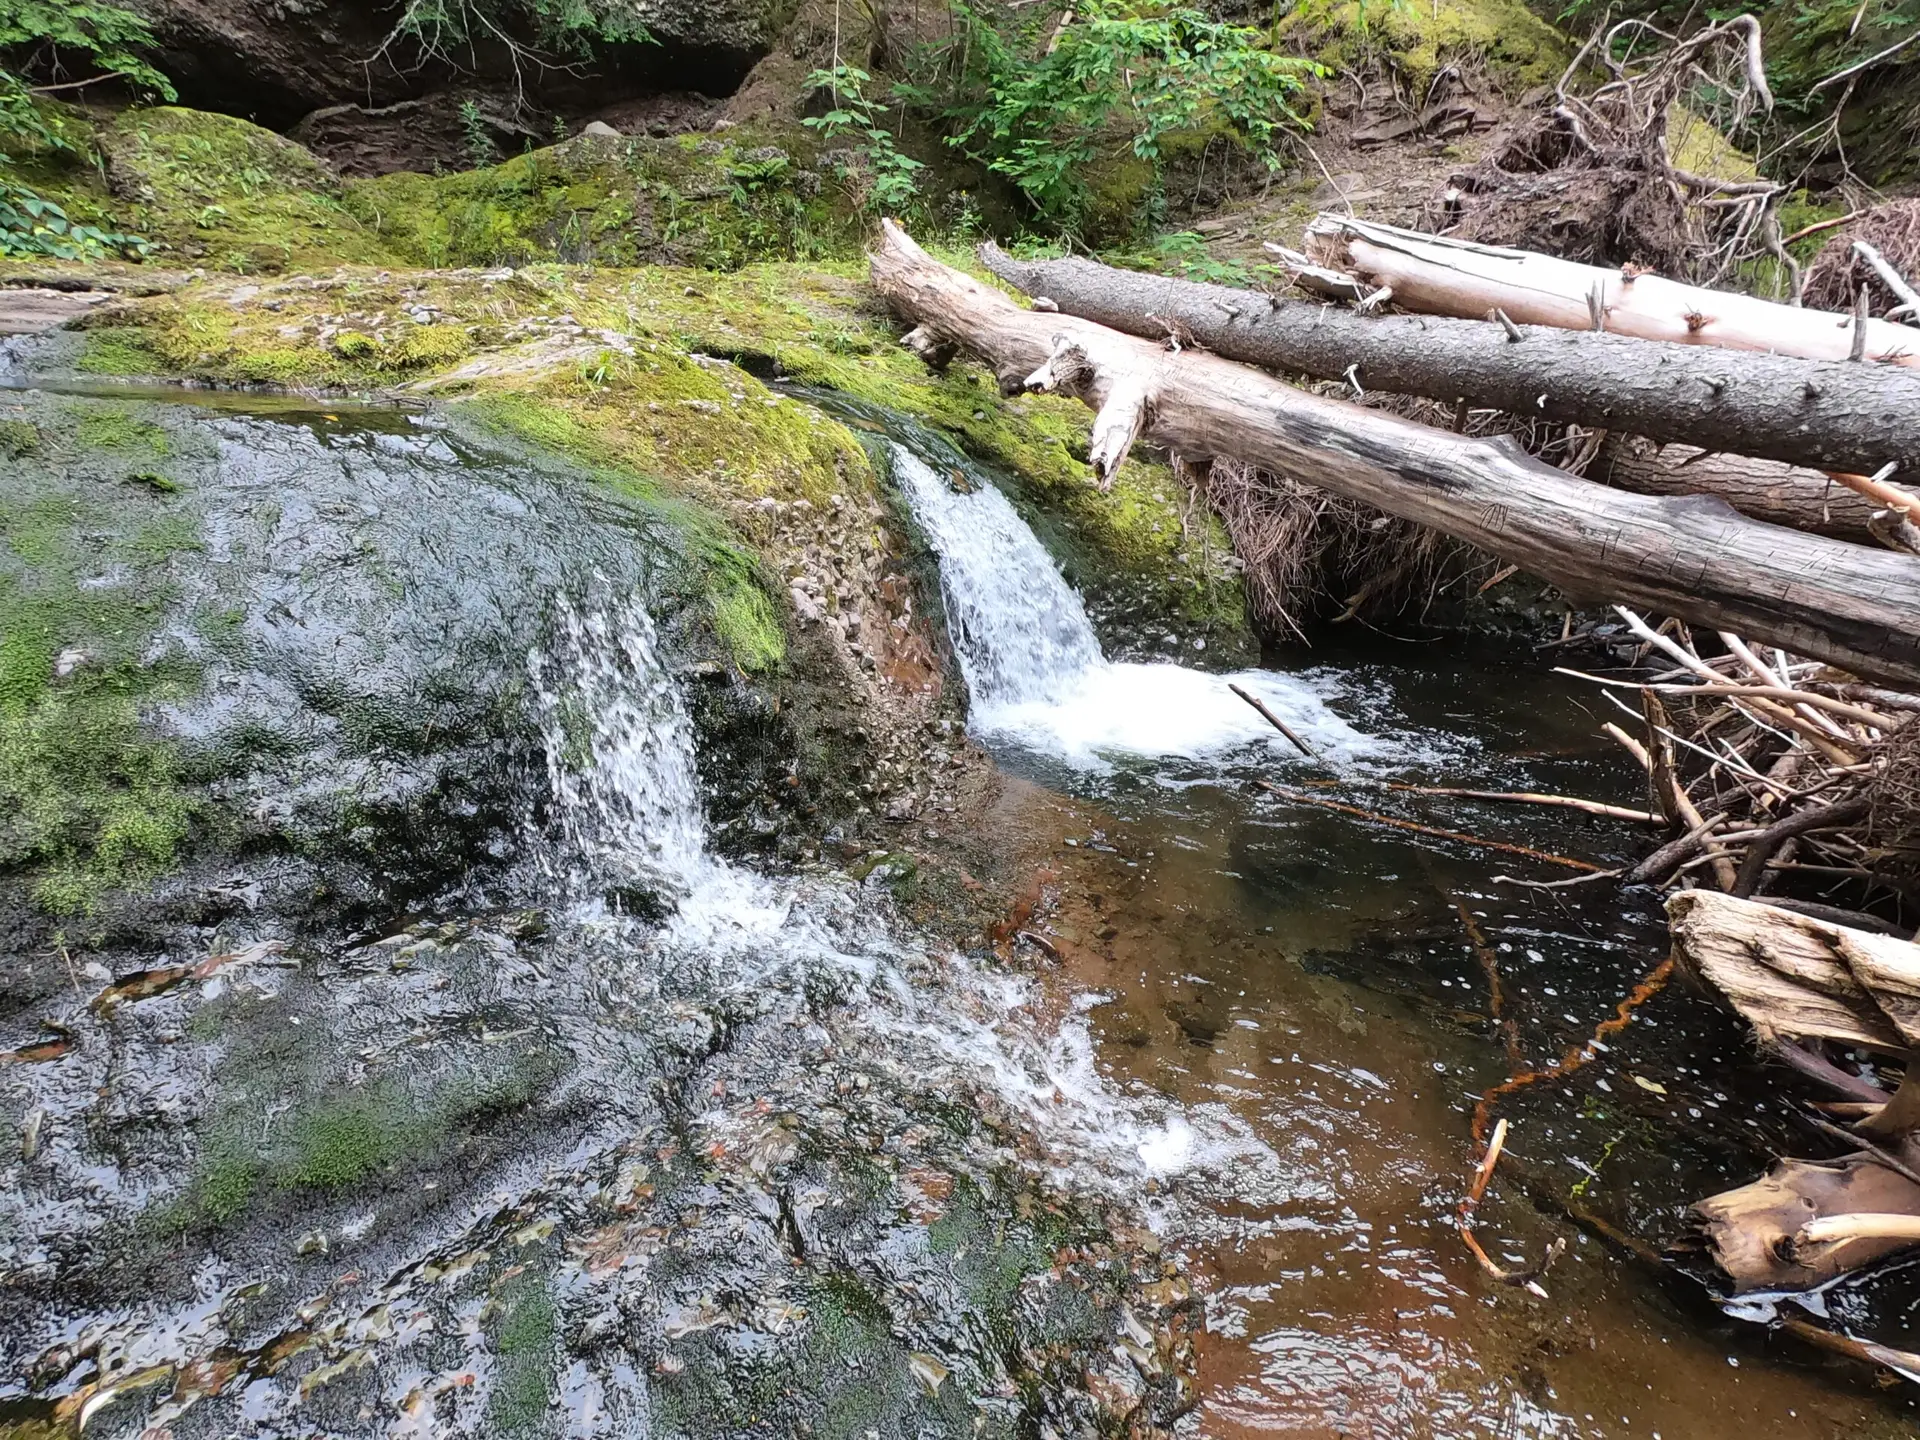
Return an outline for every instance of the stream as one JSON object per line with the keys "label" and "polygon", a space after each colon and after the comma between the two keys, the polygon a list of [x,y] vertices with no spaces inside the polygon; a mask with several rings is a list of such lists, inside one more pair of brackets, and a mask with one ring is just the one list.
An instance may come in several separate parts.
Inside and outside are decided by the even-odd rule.
{"label": "stream", "polygon": [[[1094,1436],[1147,1420],[1185,1434],[1375,1437],[1878,1437],[1913,1433],[1913,1404],[1713,1306],[1700,1262],[1635,1256],[1684,1241],[1687,1205],[1807,1141],[1731,1017],[1677,981],[1655,990],[1588,1061],[1501,1097],[1513,1135],[1477,1222],[1494,1260],[1523,1269],[1566,1242],[1535,1294],[1486,1279],[1454,1231],[1481,1093],[1582,1047],[1666,953],[1657,907],[1610,891],[1525,887],[1569,872],[1365,820],[1313,798],[1612,865],[1643,842],[1617,822],[1394,792],[1393,782],[1551,790],[1635,803],[1589,694],[1504,646],[1355,641],[1282,671],[1117,660],[995,475],[916,426],[812,396],[865,430],[932,552],[973,733],[999,771],[977,814],[920,818],[893,848],[781,866],[747,856],[715,827],[715,765],[753,763],[750,733],[688,651],[689,605],[657,518],[426,416],[197,404],[152,396],[203,537],[169,580],[156,633],[207,681],[160,698],[171,733],[232,756],[260,824],[347,837],[348,869],[282,844],[237,874],[189,877],[159,911],[115,919],[111,965],[19,956],[1,1020],[3,1114],[19,1134],[0,1175],[0,1435]],[[920,854],[962,856],[1012,910],[969,944],[903,915]],[[1898,1266],[1806,1303],[1833,1322],[1898,1343],[1916,1302]],[[102,536],[75,574],[111,590],[118,543]],[[1313,750],[1304,756],[1228,686],[1256,695]],[[398,913],[365,899],[407,856]],[[327,809],[346,775],[352,813]]]}

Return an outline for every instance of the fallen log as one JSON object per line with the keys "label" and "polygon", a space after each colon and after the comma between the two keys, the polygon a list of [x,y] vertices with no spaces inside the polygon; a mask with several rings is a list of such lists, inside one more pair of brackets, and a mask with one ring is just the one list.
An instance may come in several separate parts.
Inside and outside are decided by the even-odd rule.
{"label": "fallen log", "polygon": [[1815,1037],[1897,1053],[1920,1042],[1920,946],[1904,940],[1845,927],[1761,903],[1703,890],[1686,890],[1671,896],[1667,905],[1674,948],[1685,964],[1718,989],[1764,1040]]}
{"label": "fallen log", "polygon": [[989,243],[979,253],[989,271],[1024,292],[1053,301],[1062,312],[1148,339],[1181,338],[1230,359],[1325,379],[1348,379],[1363,390],[1467,401],[1525,415],[1812,467],[1872,473],[1891,460],[1907,474],[1920,474],[1920,378],[1899,367],[1863,367],[1777,355],[1718,352],[1695,345],[1660,344],[1582,329],[1528,328],[1517,343],[1479,317],[1375,316],[1228,287],[1120,270],[1078,257],[1040,262],[1015,261]]}
{"label": "fallen log", "polygon": [[1612,271],[1534,252],[1496,247],[1323,213],[1307,227],[1307,254],[1316,262],[1353,273],[1403,309],[1478,320],[1498,310],[1513,322],[1582,331],[1597,329],[1641,339],[1834,361],[1873,361],[1905,367],[1920,365],[1920,336],[1912,328],[1875,318],[1799,308],[1738,294],[1687,285],[1629,267]]}
{"label": "fallen log", "polygon": [[1230,455],[1432,527],[1551,579],[1572,596],[1631,601],[1689,621],[1733,631],[1901,688],[1920,684],[1920,635],[1910,621],[1920,606],[1920,557],[1873,550],[1749,521],[1715,500],[1637,496],[1572,477],[1501,441],[1473,439],[1304,392],[1215,355],[1168,349],[1073,317],[1023,309],[1002,293],[934,260],[889,221],[870,260],[877,291],[917,327],[906,343],[933,352],[955,345],[984,358],[1008,395],[1035,388],[1075,396],[1096,409],[1089,454],[1096,480],[1105,483],[1142,434],[1191,461]]}
{"label": "fallen log", "polygon": [[[1646,495],[1711,494],[1747,516],[1765,522],[1863,543],[1876,543],[1868,522],[1880,506],[1822,472],[1772,460],[1713,453],[1688,444],[1661,444],[1639,436],[1614,436],[1602,445],[1588,475],[1608,485]],[[1920,406],[1911,413],[1920,420]]]}

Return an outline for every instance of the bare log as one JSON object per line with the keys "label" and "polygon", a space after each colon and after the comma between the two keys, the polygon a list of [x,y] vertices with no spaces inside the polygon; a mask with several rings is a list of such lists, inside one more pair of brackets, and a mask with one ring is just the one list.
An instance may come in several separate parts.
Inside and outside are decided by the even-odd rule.
{"label": "bare log", "polygon": [[1453,536],[1552,579],[1571,595],[1624,600],[1781,647],[1894,686],[1920,685],[1920,637],[1910,619],[1920,608],[1920,559],[1754,523],[1713,500],[1642,497],[1593,484],[1544,465],[1508,443],[1468,438],[1295,389],[1253,369],[1189,349],[1178,353],[1073,317],[1027,311],[995,289],[936,262],[890,221],[870,262],[877,291],[914,324],[987,360],[1007,394],[1021,392],[1042,366],[1056,372],[1055,387],[1100,410],[1140,411],[1142,434],[1192,461],[1223,455],[1312,483]]}
{"label": "bare log", "polygon": [[1880,506],[1821,471],[1770,460],[1708,452],[1689,444],[1661,444],[1636,436],[1614,436],[1603,445],[1588,475],[1604,483],[1642,495],[1714,495],[1753,519],[1862,543],[1874,543],[1868,522]]}
{"label": "bare log", "polygon": [[[979,252],[987,269],[1029,295],[1050,298],[1062,312],[1152,340],[1178,333],[1226,358],[1323,379],[1351,379],[1365,390],[1467,401],[1530,416],[1812,467],[1872,473],[1891,460],[1905,473],[1920,475],[1920,378],[1899,367],[1819,363],[1784,355],[1734,353],[1591,332],[1583,299],[1580,330],[1514,329],[1518,342],[1483,320],[1418,316],[1368,317],[1343,309],[1215,285],[1119,270],[1077,257],[1043,262],[1017,262],[989,244]],[[1698,476],[1701,493],[1721,493],[1711,473]]]}
{"label": "bare log", "polygon": [[1920,1041],[1920,944],[1833,924],[1765,904],[1692,889],[1670,896],[1667,907],[1676,954],[1719,990],[1764,1039],[1818,1037],[1899,1053]]}
{"label": "bare log", "polygon": [[1480,320],[1496,306],[1517,322],[1578,330],[1592,329],[1589,297],[1598,289],[1609,332],[1640,339],[1842,361],[1854,359],[1856,335],[1862,339],[1859,359],[1907,367],[1920,365],[1920,340],[1911,328],[1884,321],[1789,306],[1753,297],[1687,285],[1633,269],[1608,270],[1532,252],[1478,244],[1324,213],[1308,226],[1307,254],[1316,261],[1354,274],[1371,287],[1391,287],[1401,309]]}

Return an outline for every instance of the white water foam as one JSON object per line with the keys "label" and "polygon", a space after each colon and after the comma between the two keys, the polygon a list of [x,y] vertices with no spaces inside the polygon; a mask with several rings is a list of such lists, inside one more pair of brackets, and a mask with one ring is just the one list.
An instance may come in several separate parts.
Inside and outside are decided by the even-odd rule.
{"label": "white water foam", "polygon": [[1229,687],[1236,685],[1262,701],[1326,760],[1337,765],[1379,757],[1387,747],[1340,719],[1306,681],[1266,669],[1219,676],[1168,663],[1124,663],[1105,660],[1080,598],[1031,530],[997,489],[974,476],[958,488],[907,447],[893,445],[894,476],[939,558],[948,625],[972,697],[971,726],[977,735],[1046,754],[1086,770],[1103,768],[1117,755],[1202,758],[1258,747],[1268,760],[1298,757],[1289,743]]}
{"label": "white water foam", "polygon": [[822,968],[854,983],[847,1018],[881,1040],[927,1089],[956,1093],[980,1085],[1023,1119],[1049,1155],[1056,1180],[1131,1196],[1143,1174],[1162,1179],[1231,1160],[1273,1163],[1273,1154],[1224,1108],[1203,1113],[1120,1095],[1101,1076],[1086,1018],[1093,996],[1058,1023],[1044,1019],[1039,990],[1029,978],[983,968],[960,954],[920,963],[843,884],[766,878],[714,855],[707,846],[691,721],[678,686],[661,659],[656,632],[644,607],[632,599],[585,609],[562,597],[556,603],[551,640],[528,659],[557,816],[563,875],[579,897],[579,917],[590,923],[629,924],[606,912],[599,895],[618,884],[642,885],[678,903],[666,925],[642,940],[648,948],[713,966],[717,984],[763,992]]}

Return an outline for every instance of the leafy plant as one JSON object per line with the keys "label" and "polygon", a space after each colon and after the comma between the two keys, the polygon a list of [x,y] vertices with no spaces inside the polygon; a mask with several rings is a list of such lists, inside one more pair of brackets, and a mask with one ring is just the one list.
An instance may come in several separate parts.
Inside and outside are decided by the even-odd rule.
{"label": "leafy plant", "polygon": [[470,97],[460,101],[459,114],[464,146],[473,169],[480,169],[492,164],[497,157],[490,127],[476,100]]}
{"label": "leafy plant", "polygon": [[14,181],[0,178],[0,255],[11,257],[37,256],[73,260],[116,254],[131,258],[144,258],[153,247],[142,237],[105,230],[72,220],[61,205]]}
{"label": "leafy plant", "polygon": [[1258,30],[1219,22],[1193,6],[1156,7],[1137,0],[1086,0],[1073,21],[1053,30],[1039,56],[1030,53],[1039,37],[1023,45],[988,21],[976,0],[954,0],[961,31],[949,118],[959,126],[949,142],[1014,182],[1041,215],[1071,230],[1085,206],[1088,173],[1102,146],[1131,131],[1133,153],[1158,164],[1169,135],[1222,123],[1269,165],[1278,167],[1277,142],[1288,128],[1306,129],[1308,123],[1291,105],[1310,77],[1324,72],[1314,61],[1272,53]]}
{"label": "leafy plant", "polygon": [[852,139],[864,160],[866,187],[863,203],[873,211],[897,214],[910,208],[918,200],[918,172],[925,168],[923,163],[899,151],[894,136],[884,122],[884,107],[865,92],[873,77],[861,69],[841,62],[830,69],[813,71],[807,82],[810,88],[829,90],[834,105],[825,116],[804,118],[803,124],[820,132],[826,140]]}
{"label": "leafy plant", "polygon": [[[135,90],[174,100],[173,86],[139,52],[155,42],[147,21],[132,11],[93,0],[0,0],[0,53],[10,57],[0,68],[0,136],[38,152],[76,156],[80,153],[58,113],[40,105],[21,70],[31,66],[58,73],[76,60],[95,73],[82,80],[118,78]],[[79,260],[112,253],[139,259],[152,249],[145,239],[73,221],[62,206],[16,180],[0,179],[0,254]],[[0,165],[11,158],[0,153]]]}

